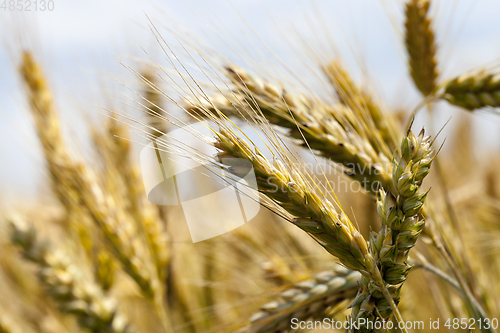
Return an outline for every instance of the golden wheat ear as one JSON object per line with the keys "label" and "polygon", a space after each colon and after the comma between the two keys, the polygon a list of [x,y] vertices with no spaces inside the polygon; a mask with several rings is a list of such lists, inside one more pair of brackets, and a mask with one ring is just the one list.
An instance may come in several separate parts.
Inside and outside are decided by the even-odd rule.
{"label": "golden wheat ear", "polygon": [[372,117],[365,112],[363,107],[364,116],[360,116],[360,105],[357,112],[345,105],[338,103],[334,105],[327,104],[317,99],[308,98],[302,95],[294,95],[287,91],[246,72],[242,69],[233,65],[227,67],[225,73],[232,83],[233,90],[224,94],[217,94],[207,102],[186,101],[190,113],[203,114],[220,118],[238,115],[250,122],[256,122],[262,127],[267,129],[272,124],[286,129],[289,136],[297,140],[300,145],[311,150],[315,153],[342,165],[345,169],[348,176],[361,183],[366,191],[375,194],[380,185],[387,186],[391,183],[390,166],[390,159],[391,151],[382,139],[379,131],[374,125],[372,120],[367,122],[365,117]]}
{"label": "golden wheat ear", "polygon": [[359,288],[361,275],[357,272],[346,269],[340,266],[336,266],[331,271],[327,271],[317,274],[312,278],[298,283],[282,292],[277,300],[266,304],[255,314],[250,319],[250,325],[241,331],[247,333],[280,332],[288,330],[294,317],[299,320],[316,319],[322,319],[329,315],[329,313],[340,305],[352,302]]}
{"label": "golden wheat ear", "polygon": [[436,87],[436,80],[438,75],[436,55],[436,46],[434,32],[431,25],[431,20],[429,16],[429,9],[431,2],[428,0],[410,0],[406,5],[405,38],[407,53],[408,51],[410,74],[416,86],[424,96],[430,95]]}
{"label": "golden wheat ear", "polygon": [[117,301],[109,296],[105,296],[104,292],[93,280],[88,278],[89,274],[82,271],[77,259],[71,256],[68,248],[55,248],[48,243],[38,240],[37,233],[33,227],[29,228],[18,221],[11,220],[12,232],[12,242],[20,248],[25,258],[37,264],[39,271],[39,278],[57,304],[62,312],[74,315],[77,319],[80,326],[93,332],[106,333],[130,333],[134,332],[127,319],[118,311]]}
{"label": "golden wheat ear", "polygon": [[96,227],[101,230],[107,245],[111,251],[121,263],[124,270],[137,284],[146,298],[152,302],[158,316],[167,330],[170,325],[163,301],[164,293],[164,287],[158,276],[158,270],[152,257],[149,245],[144,240],[134,219],[101,188],[96,180],[94,175],[84,164],[75,162],[71,157],[62,139],[59,128],[59,123],[51,92],[42,71],[41,67],[34,59],[30,52],[24,52],[20,69],[26,88],[26,92],[30,105],[30,109],[49,169],[51,177],[51,185],[58,198],[68,212],[73,213],[76,218],[80,219],[85,216],[95,223]]}
{"label": "golden wheat ear", "polygon": [[373,96],[356,84],[348,71],[339,60],[334,60],[322,68],[334,88],[341,103],[352,109],[359,119],[363,120],[366,125],[365,131],[370,134],[368,138],[373,146],[379,152],[388,153],[397,147],[397,142],[400,132],[392,115],[384,112]]}

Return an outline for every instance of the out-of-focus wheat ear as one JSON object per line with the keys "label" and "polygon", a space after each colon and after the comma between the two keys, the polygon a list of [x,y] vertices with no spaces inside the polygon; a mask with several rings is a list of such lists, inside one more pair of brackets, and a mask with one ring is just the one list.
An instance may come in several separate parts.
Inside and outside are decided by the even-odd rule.
{"label": "out-of-focus wheat ear", "polygon": [[[148,210],[144,222],[146,233],[156,258],[158,265],[160,275],[164,280],[166,275],[170,273],[170,251],[168,237],[166,231],[166,227],[168,215],[165,206],[160,206],[154,207],[147,199],[141,179],[136,169],[134,180],[131,184],[135,184],[135,188],[140,187],[141,198],[144,207]],[[148,70],[142,73],[144,96],[145,111],[148,117],[147,122],[154,130],[150,130],[151,138],[157,138],[168,132],[168,123],[162,120],[161,116],[165,113],[162,109],[162,98],[157,80],[158,76],[153,74],[152,70]],[[157,155],[158,162],[164,165],[169,163],[169,161],[163,161],[158,150]],[[152,144],[157,148],[156,142]]]}
{"label": "out-of-focus wheat ear", "polygon": [[129,333],[134,332],[127,319],[118,310],[116,300],[104,295],[103,290],[90,278],[91,274],[87,274],[76,264],[78,260],[70,255],[69,249],[53,248],[46,242],[42,242],[37,239],[36,230],[25,226],[18,221],[11,221],[12,231],[12,242],[20,247],[25,258],[37,264],[39,269],[39,279],[46,288],[49,294],[56,302],[61,312],[74,315],[77,319],[80,326],[98,333]]}
{"label": "out-of-focus wheat ear", "polygon": [[73,175],[77,164],[73,162],[61,136],[60,125],[54,101],[46,79],[39,64],[35,60],[30,52],[23,52],[22,61],[19,71],[26,86],[26,96],[28,100],[38,136],[49,172],[50,184],[53,192],[66,211],[68,227],[78,234],[83,248],[90,255],[94,246],[91,223],[84,208],[80,204],[79,195],[73,185]]}
{"label": "out-of-focus wheat ear", "polygon": [[461,107],[471,111],[485,107],[500,107],[500,73],[489,73],[485,71],[474,71],[460,76],[449,81],[444,84],[444,94],[441,96],[450,103]]}
{"label": "out-of-focus wheat ear", "polygon": [[19,69],[20,73],[27,88],[26,93],[37,131],[38,137],[42,147],[49,171],[52,188],[58,199],[69,212],[79,206],[78,200],[71,185],[71,167],[74,167],[62,139],[59,122],[55,108],[51,91],[39,65],[35,61],[30,52],[24,52],[22,58],[22,63]]}
{"label": "out-of-focus wheat ear", "polygon": [[0,308],[0,333],[20,333],[24,332],[22,330],[16,322],[11,316],[11,315],[5,312],[1,306]]}
{"label": "out-of-focus wheat ear", "polygon": [[111,139],[111,150],[112,162],[118,176],[121,180],[124,193],[123,197],[128,203],[128,209],[136,222],[140,231],[144,233],[152,254],[154,258],[160,280],[164,281],[166,270],[170,257],[168,246],[168,238],[159,215],[158,209],[148,201],[140,173],[137,166],[132,163],[130,142],[125,139],[129,136],[128,130],[125,125],[121,123],[116,119],[112,118],[109,121],[107,126],[108,134]]}
{"label": "out-of-focus wheat ear", "polygon": [[117,270],[117,266],[114,258],[105,250],[101,250],[98,254],[95,266],[95,275],[99,283],[104,291],[108,291],[114,283],[115,279],[115,274]]}
{"label": "out-of-focus wheat ear", "polygon": [[60,135],[59,124],[52,97],[41,68],[34,60],[30,52],[24,52],[20,71],[27,88],[27,96],[31,106],[30,110],[35,121],[37,133],[42,145],[44,153],[51,175],[52,185],[60,201],[71,211],[76,206],[82,208],[98,228],[102,231],[108,245],[122,264],[125,271],[139,286],[144,294],[153,304],[158,315],[166,329],[170,326],[164,307],[163,298],[164,294],[163,287],[158,276],[156,265],[150,254],[149,247],[138,232],[137,225],[128,212],[123,210],[112,197],[102,190],[92,173],[82,164],[77,163],[72,160]]}
{"label": "out-of-focus wheat ear", "polygon": [[145,111],[148,117],[147,122],[154,130],[149,131],[153,137],[158,137],[168,132],[168,122],[161,120],[165,113],[162,108],[162,97],[160,93],[160,88],[158,85],[158,76],[150,68],[141,73],[144,86],[143,91],[144,95],[144,99],[141,103],[145,105],[146,110]]}
{"label": "out-of-focus wheat ear", "polygon": [[250,323],[242,332],[252,333],[275,332],[284,332],[290,329],[292,318],[296,318],[301,321],[309,319],[323,318],[329,315],[329,311],[340,305],[352,302],[360,286],[361,276],[359,272],[349,270],[338,265],[334,269],[320,273],[309,279],[296,284],[282,292],[276,300],[268,303],[261,307],[260,311],[253,315],[250,319]]}
{"label": "out-of-focus wheat ear", "polygon": [[383,146],[385,143],[391,151],[397,146],[397,140],[400,131],[394,118],[391,114],[382,111],[382,107],[375,101],[375,98],[356,84],[349,73],[339,60],[332,61],[322,68],[334,88],[341,103],[344,104],[356,112],[366,124],[371,134],[368,138],[374,147],[387,153]]}
{"label": "out-of-focus wheat ear", "polygon": [[406,5],[405,38],[406,48],[408,53],[410,73],[416,86],[424,96],[428,96],[436,87],[436,80],[438,75],[436,55],[436,46],[434,32],[431,25],[431,20],[429,16],[429,12],[430,0],[409,0]]}
{"label": "out-of-focus wheat ear", "polygon": [[500,197],[498,187],[498,176],[497,169],[492,167],[490,167],[487,171],[485,177],[485,181],[486,193],[490,198],[498,200]]}

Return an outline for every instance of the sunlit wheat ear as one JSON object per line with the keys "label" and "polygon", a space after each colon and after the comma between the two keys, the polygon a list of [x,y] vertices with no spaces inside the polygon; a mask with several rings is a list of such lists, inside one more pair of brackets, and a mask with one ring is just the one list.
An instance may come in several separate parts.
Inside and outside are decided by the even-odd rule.
{"label": "sunlit wheat ear", "polygon": [[27,87],[27,96],[31,106],[30,110],[35,121],[36,128],[51,175],[51,184],[58,198],[69,212],[76,210],[82,214],[86,214],[104,234],[107,244],[122,264],[125,271],[139,286],[144,294],[153,304],[158,315],[164,323],[164,327],[168,327],[163,301],[163,287],[158,276],[156,267],[151,257],[148,245],[143,240],[138,233],[136,225],[128,212],[121,209],[109,195],[100,188],[93,175],[83,164],[73,161],[61,137],[59,129],[59,123],[53,102],[51,93],[40,66],[36,63],[30,53],[26,52],[23,56],[20,72]]}
{"label": "sunlit wheat ear", "polygon": [[305,231],[329,252],[336,257],[348,268],[366,272],[366,263],[371,260],[368,253],[368,244],[343,212],[338,213],[333,204],[325,198],[323,194],[316,194],[316,189],[302,173],[291,166],[286,167],[284,163],[278,160],[272,163],[265,158],[259,150],[254,149],[233,130],[219,121],[220,128],[213,133],[216,137],[214,146],[221,151],[218,155],[219,159],[228,158],[236,158],[246,160],[252,163],[257,180],[258,190],[291,215],[293,224]]}
{"label": "sunlit wheat ear", "polygon": [[59,200],[69,212],[79,205],[73,194],[74,190],[71,186],[71,167],[74,167],[62,139],[60,131],[60,127],[55,108],[51,91],[39,65],[35,61],[30,53],[26,51],[23,55],[20,73],[27,88],[27,95],[40,143],[47,161],[49,172],[52,182],[52,187]]}
{"label": "sunlit wheat ear", "polygon": [[430,95],[436,86],[436,80],[438,75],[436,55],[436,47],[434,33],[431,24],[431,20],[428,13],[430,4],[430,0],[410,0],[406,5],[405,38],[406,46],[409,58],[409,64],[411,76],[415,84],[424,96]]}
{"label": "sunlit wheat ear", "polygon": [[456,105],[471,111],[485,107],[500,107],[500,73],[489,73],[485,71],[474,71],[460,76],[445,83],[443,98],[453,105]]}
{"label": "sunlit wheat ear", "polygon": [[292,318],[296,318],[299,320],[316,319],[320,320],[329,315],[330,311],[334,310],[337,306],[352,302],[359,288],[361,276],[359,272],[353,271],[338,266],[330,271],[326,271],[318,274],[310,279],[298,283],[282,292],[277,300],[266,304],[261,307],[260,311],[250,318],[250,325],[241,331],[250,333],[273,332],[281,332],[287,331],[290,327]]}
{"label": "sunlit wheat ear", "polygon": [[[389,191],[381,191],[377,204],[377,211],[383,226],[378,233],[372,232],[370,239],[370,250],[376,261],[386,288],[390,292],[395,304],[398,304],[400,291],[412,267],[407,262],[409,252],[414,246],[425,224],[419,213],[427,196],[427,192],[420,192],[420,185],[429,172],[435,153],[431,146],[432,142],[430,137],[425,137],[423,129],[417,137],[411,131],[403,139],[399,150],[395,152],[393,160],[393,185]],[[363,288],[361,292],[353,303],[353,319],[364,318],[371,321],[388,319],[393,313],[393,309],[383,293],[379,282],[363,277]],[[371,332],[366,326],[361,332]]]}
{"label": "sunlit wheat ear", "polygon": [[118,310],[116,300],[104,295],[103,290],[91,279],[82,271],[77,259],[68,255],[69,249],[51,248],[50,244],[42,242],[37,239],[36,230],[32,228],[28,228],[17,221],[12,221],[12,242],[20,247],[25,258],[37,264],[39,268],[39,279],[46,287],[50,295],[57,304],[62,312],[74,315],[77,319],[80,326],[97,333],[129,333],[134,332],[127,320]]}
{"label": "sunlit wheat ear", "polygon": [[316,153],[344,166],[347,170],[346,174],[363,184],[367,191],[375,193],[380,185],[387,186],[390,182],[390,163],[389,156],[377,150],[370,142],[370,138],[380,138],[380,134],[375,134],[370,131],[377,130],[373,127],[368,127],[363,119],[347,106],[341,104],[329,105],[317,99],[313,99],[300,95],[292,95],[285,90],[249,74],[236,66],[229,66],[225,73],[232,83],[233,91],[211,97],[210,101],[202,103],[190,100],[189,111],[219,116],[221,113],[227,116],[238,115],[252,122],[256,121],[268,128],[269,124],[287,128],[289,136],[299,141],[301,145],[312,150]]}
{"label": "sunlit wheat ear", "polygon": [[383,112],[380,105],[377,104],[373,96],[364,90],[358,87],[344,66],[338,61],[333,61],[323,67],[324,71],[335,90],[340,101],[342,103],[355,111],[356,115],[366,124],[366,131],[370,133],[368,138],[375,149],[379,152],[388,153],[395,148],[397,144],[396,140],[399,136],[399,131],[397,128],[395,120],[391,115]]}

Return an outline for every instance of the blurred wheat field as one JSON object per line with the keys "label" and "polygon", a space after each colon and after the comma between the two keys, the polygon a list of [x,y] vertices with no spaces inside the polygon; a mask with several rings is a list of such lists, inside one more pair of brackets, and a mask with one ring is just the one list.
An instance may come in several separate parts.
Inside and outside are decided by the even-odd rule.
{"label": "blurred wheat field", "polygon": [[[404,89],[418,91],[420,101],[401,110],[392,109],[376,92],[376,78],[359,77],[346,58],[315,49],[312,41],[305,41],[302,47],[312,74],[302,78],[273,55],[254,49],[254,38],[243,35],[236,44],[221,22],[221,37],[240,58],[219,53],[209,42],[144,17],[160,57],[145,50],[146,59],[117,60],[133,78],[113,93],[101,89],[105,103],[96,122],[89,121],[90,147],[80,146],[68,137],[59,106],[62,98],[52,86],[51,67],[42,65],[43,53],[21,42],[12,59],[43,159],[45,204],[5,206],[0,213],[0,332],[259,332],[344,331],[313,326],[327,317],[340,322],[363,319],[364,323],[345,332],[468,331],[471,322],[476,324],[470,331],[497,332],[500,318],[500,256],[500,158],[497,151],[477,148],[477,128],[471,124],[476,117],[500,115],[500,74],[496,65],[489,65],[449,77],[440,53],[439,34],[433,13],[439,2],[432,0],[408,0],[397,3],[404,15],[404,24],[398,27],[407,68],[412,84]],[[256,177],[255,191],[260,193],[261,210],[253,220],[220,236],[194,243],[181,206],[159,206],[148,201],[137,152],[149,143],[172,163],[176,154],[206,165],[208,171],[228,170],[221,177],[221,183],[238,180],[238,168],[224,162],[231,158],[249,162]],[[189,142],[170,142],[164,135],[180,127],[218,151],[210,157]],[[376,323],[424,322],[418,327],[379,329],[368,326],[365,321]],[[454,105],[454,121],[440,123],[442,105]],[[207,218],[228,204],[214,201],[205,213]],[[202,135],[194,127],[201,122],[209,128],[210,136]],[[201,191],[211,192],[210,184],[194,181]],[[467,326],[455,325],[455,318],[466,320]],[[274,71],[267,71],[263,63],[275,64]],[[430,325],[429,320],[440,320],[439,329]],[[295,328],[293,319],[307,324]],[[232,222],[229,215],[220,224]],[[175,46],[165,35],[174,36]],[[424,130],[418,127],[425,117]],[[441,130],[451,133],[444,139]],[[317,84],[326,92],[314,90]]]}

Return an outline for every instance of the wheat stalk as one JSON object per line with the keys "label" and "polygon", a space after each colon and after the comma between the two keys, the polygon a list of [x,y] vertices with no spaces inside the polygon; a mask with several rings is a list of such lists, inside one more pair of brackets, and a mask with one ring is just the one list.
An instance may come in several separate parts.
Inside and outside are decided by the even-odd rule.
{"label": "wheat stalk", "polygon": [[128,333],[133,331],[126,318],[118,312],[115,300],[104,294],[102,289],[90,279],[86,278],[85,274],[76,263],[76,259],[69,256],[67,250],[50,248],[49,244],[38,241],[35,228],[27,228],[16,221],[12,221],[11,224],[13,228],[12,241],[22,249],[24,257],[36,263],[39,267],[39,278],[46,287],[49,293],[57,303],[62,312],[74,315],[81,327],[100,333]]}
{"label": "wheat stalk", "polygon": [[431,26],[431,21],[428,14],[430,4],[430,0],[410,0],[406,5],[405,37],[406,47],[408,53],[409,59],[410,74],[416,86],[424,96],[430,95],[436,87],[436,80],[438,76],[436,54],[436,47],[434,33]]}
{"label": "wheat stalk", "polygon": [[471,111],[477,109],[489,106],[492,107],[500,107],[500,73],[489,73],[485,71],[475,71],[460,76],[445,83],[443,98],[447,100],[451,104],[459,106]]}
{"label": "wheat stalk", "polygon": [[250,333],[269,332],[278,332],[287,331],[290,326],[290,319],[295,318],[302,321],[311,318],[321,318],[328,314],[328,310],[340,304],[345,301],[350,302],[355,296],[359,287],[361,275],[355,271],[351,271],[340,266],[336,266],[331,270],[320,273],[309,279],[296,284],[282,292],[277,300],[266,304],[255,314],[250,319],[250,325],[243,330]]}

